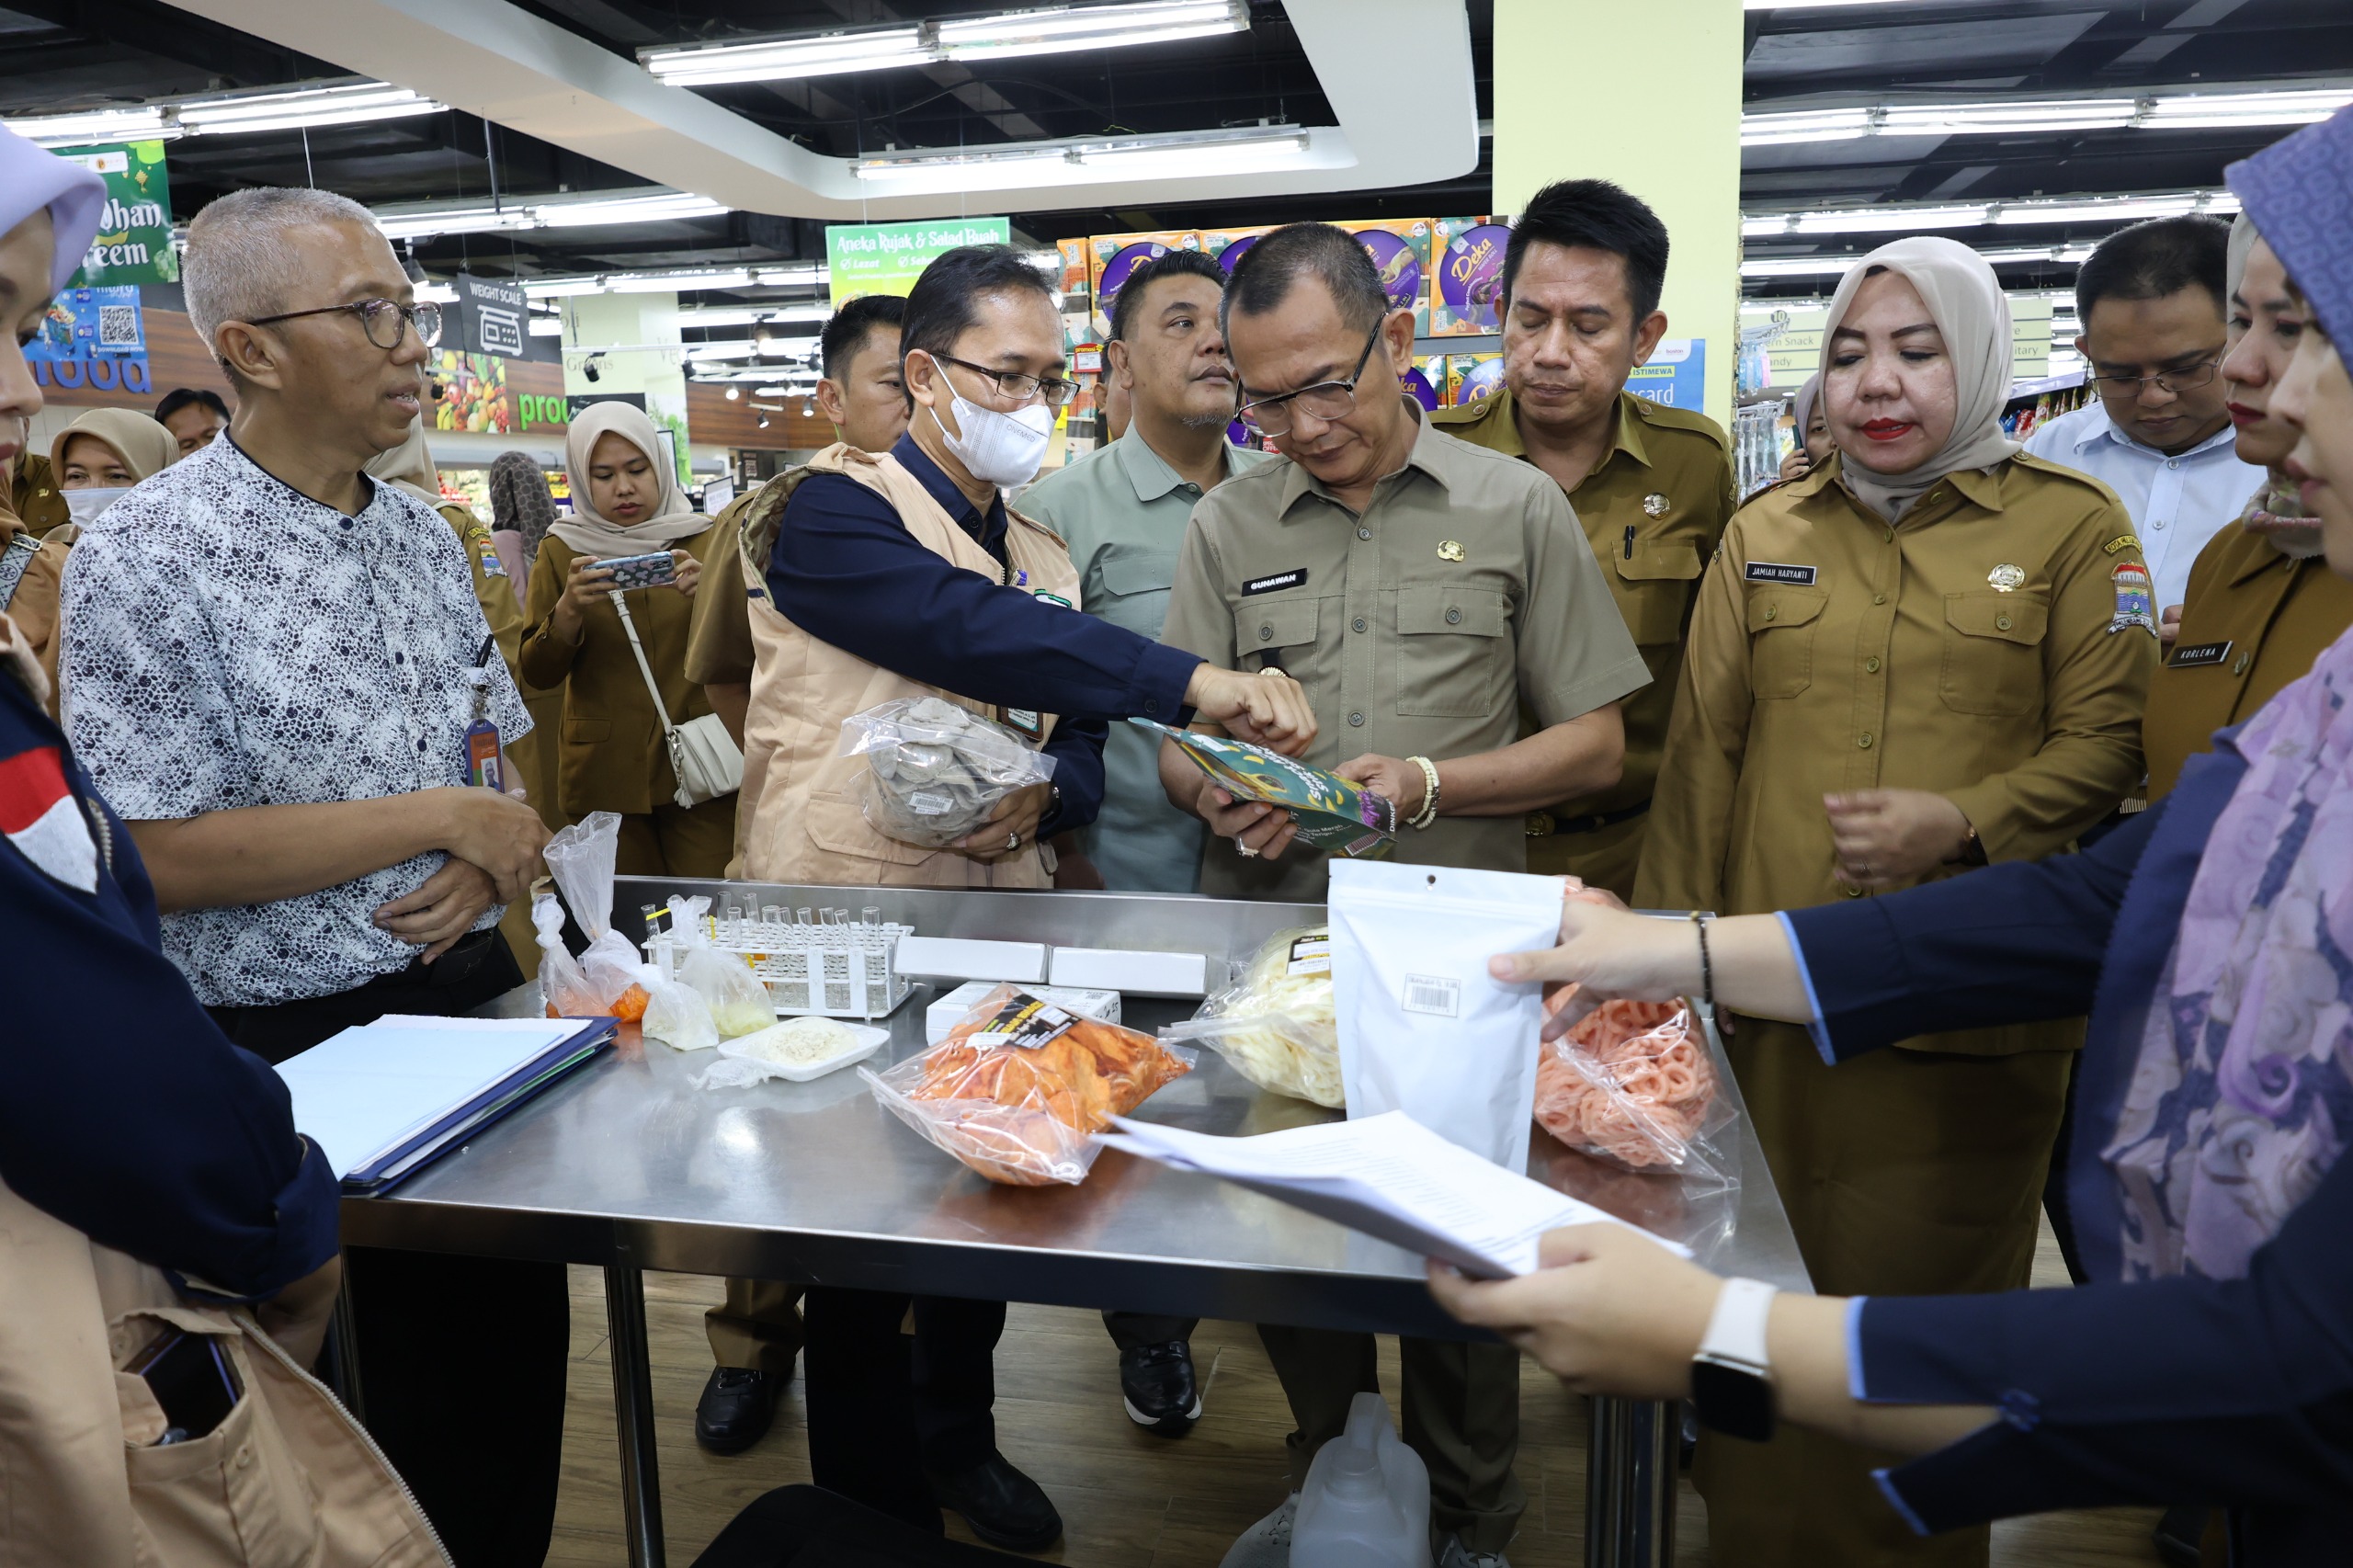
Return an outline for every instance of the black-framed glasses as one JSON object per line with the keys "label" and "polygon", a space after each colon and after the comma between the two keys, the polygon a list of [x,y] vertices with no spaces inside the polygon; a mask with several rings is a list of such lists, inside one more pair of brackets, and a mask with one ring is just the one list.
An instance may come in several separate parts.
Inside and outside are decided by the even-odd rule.
{"label": "black-framed glasses", "polygon": [[1076,389],[1076,382],[1066,378],[1040,378],[1022,373],[999,370],[946,355],[936,354],[932,357],[943,363],[964,369],[991,381],[1006,399],[1017,403],[1026,403],[1035,399],[1042,399],[1049,407],[1060,409],[1069,403]]}
{"label": "black-framed glasses", "polygon": [[399,348],[404,332],[413,326],[424,347],[437,346],[442,332],[442,312],[440,304],[427,301],[406,305],[388,299],[377,298],[357,302],[280,313],[251,320],[248,324],[258,325],[324,314],[350,312],[358,314],[369,341],[378,348],[389,351]]}
{"label": "black-framed glasses", "polygon": [[2095,375],[2092,379],[2103,392],[2111,395],[2138,397],[2145,384],[2154,383],[2161,390],[2172,394],[2200,388],[2212,383],[2224,354],[2218,350],[2212,357],[2185,369],[2163,371],[2151,376]]}
{"label": "black-framed glasses", "polygon": [[1240,405],[1236,415],[1262,435],[1278,437],[1289,433],[1292,426],[1294,406],[1326,423],[1344,417],[1355,407],[1356,392],[1372,351],[1381,337],[1385,320],[1368,337],[1355,367],[1347,378],[1319,382],[1297,390]]}

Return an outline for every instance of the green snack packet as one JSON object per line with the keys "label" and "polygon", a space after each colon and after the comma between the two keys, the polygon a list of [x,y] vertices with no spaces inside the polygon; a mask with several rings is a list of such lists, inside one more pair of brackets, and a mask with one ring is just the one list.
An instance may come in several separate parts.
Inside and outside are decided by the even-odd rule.
{"label": "green snack packet", "polygon": [[1393,846],[1397,826],[1394,804],[1387,798],[1336,774],[1233,739],[1173,728],[1138,716],[1128,721],[1174,742],[1202,772],[1237,800],[1262,802],[1286,808],[1298,824],[1297,839],[1317,849],[1361,858],[1384,858]]}

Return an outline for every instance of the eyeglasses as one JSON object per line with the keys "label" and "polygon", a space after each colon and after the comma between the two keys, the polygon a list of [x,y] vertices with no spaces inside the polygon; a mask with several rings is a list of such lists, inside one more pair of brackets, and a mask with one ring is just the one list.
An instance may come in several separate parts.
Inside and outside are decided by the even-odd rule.
{"label": "eyeglasses", "polygon": [[438,343],[442,329],[442,309],[438,303],[426,302],[405,305],[388,299],[377,298],[354,303],[315,308],[256,318],[247,324],[258,325],[324,314],[352,312],[358,315],[368,340],[376,347],[388,351],[400,347],[404,331],[413,325],[422,345],[430,347]]}
{"label": "eyeglasses", "polygon": [[2164,371],[2151,376],[2095,375],[2092,379],[2104,393],[2118,396],[2138,396],[2146,384],[2153,383],[2167,393],[2177,393],[2207,386],[2215,379],[2222,356],[2219,354],[2184,369]]}
{"label": "eyeglasses", "polygon": [[1076,391],[1076,381],[1064,378],[1040,378],[1017,372],[1001,371],[949,356],[937,354],[932,357],[943,363],[955,365],[990,380],[1006,400],[1018,403],[1025,403],[1040,398],[1050,407],[1059,409],[1068,403]]}
{"label": "eyeglasses", "polygon": [[1292,426],[1294,406],[1322,421],[1330,422],[1346,416],[1354,407],[1357,389],[1382,328],[1378,324],[1369,336],[1352,371],[1347,379],[1324,381],[1241,405],[1237,416],[1262,435],[1278,437],[1289,433]]}

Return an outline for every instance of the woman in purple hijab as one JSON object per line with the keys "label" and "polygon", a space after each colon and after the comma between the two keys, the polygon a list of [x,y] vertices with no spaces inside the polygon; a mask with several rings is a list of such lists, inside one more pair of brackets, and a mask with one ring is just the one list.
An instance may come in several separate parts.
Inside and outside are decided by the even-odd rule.
{"label": "woman in purple hijab", "polygon": [[[2088,1287],[1959,1297],[1820,1299],[1716,1278],[1620,1226],[1552,1232],[1535,1274],[1477,1284],[1434,1265],[1431,1289],[1457,1317],[1499,1333],[1586,1392],[1692,1401],[1703,1423],[1761,1440],[1783,1421],[1887,1450],[1886,1501],[1922,1535],[2030,1512],[2126,1504],[2207,1504],[2227,1509],[2234,1568],[2353,1562],[2353,1161],[2342,1160],[2353,1119],[2353,633],[2189,766],[2171,795],[2082,853],[1993,867],[1907,892],[1775,915],[1668,923],[1572,896],[1557,949],[1493,960],[1498,979],[1580,984],[1548,1035],[1607,998],[1699,996],[1738,1014],[1804,1023],[1833,1063],[1924,1031],[2090,1015],[2067,1184]],[[2281,260],[2314,321],[2271,405],[2302,433],[2286,470],[2321,525],[2330,569],[2353,579],[2353,382],[2337,346],[2353,346],[2353,109],[2230,167],[2228,183]],[[1743,1540],[1765,1561],[1776,1543]]]}

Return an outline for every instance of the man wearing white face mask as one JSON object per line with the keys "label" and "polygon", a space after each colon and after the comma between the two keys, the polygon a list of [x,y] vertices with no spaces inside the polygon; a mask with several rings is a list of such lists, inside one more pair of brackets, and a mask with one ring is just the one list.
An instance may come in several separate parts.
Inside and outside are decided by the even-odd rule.
{"label": "man wearing white face mask", "polygon": [[[1286,676],[1236,674],[1077,611],[1078,578],[1061,538],[1006,506],[1000,490],[1027,483],[1040,469],[1058,408],[1070,398],[1058,298],[1039,270],[1006,245],[949,251],[926,268],[906,301],[899,354],[911,425],[886,455],[838,444],[765,486],[741,514],[744,559],[769,591],[748,606],[756,658],[745,733],[745,772],[765,780],[740,835],[745,878],[778,882],[1041,889],[1051,884],[1041,840],[1092,822],[1101,800],[1107,724],[1130,714],[1183,725],[1195,710],[1237,733],[1293,754],[1312,744],[1315,723],[1299,687]],[[818,1484],[935,1532],[944,1506],[962,1515],[983,1541],[1017,1551],[1043,1550],[1062,1532],[1052,1502],[995,1448],[991,1354],[1004,1324],[1003,1304],[814,1286],[805,1295],[805,1392],[812,1476]],[[1056,761],[1052,780],[1008,797],[983,827],[944,850],[889,839],[865,822],[856,784],[867,759],[837,756],[842,722],[887,700],[942,697],[1017,731]],[[910,1347],[900,1333],[911,1307],[917,1329]]]}

